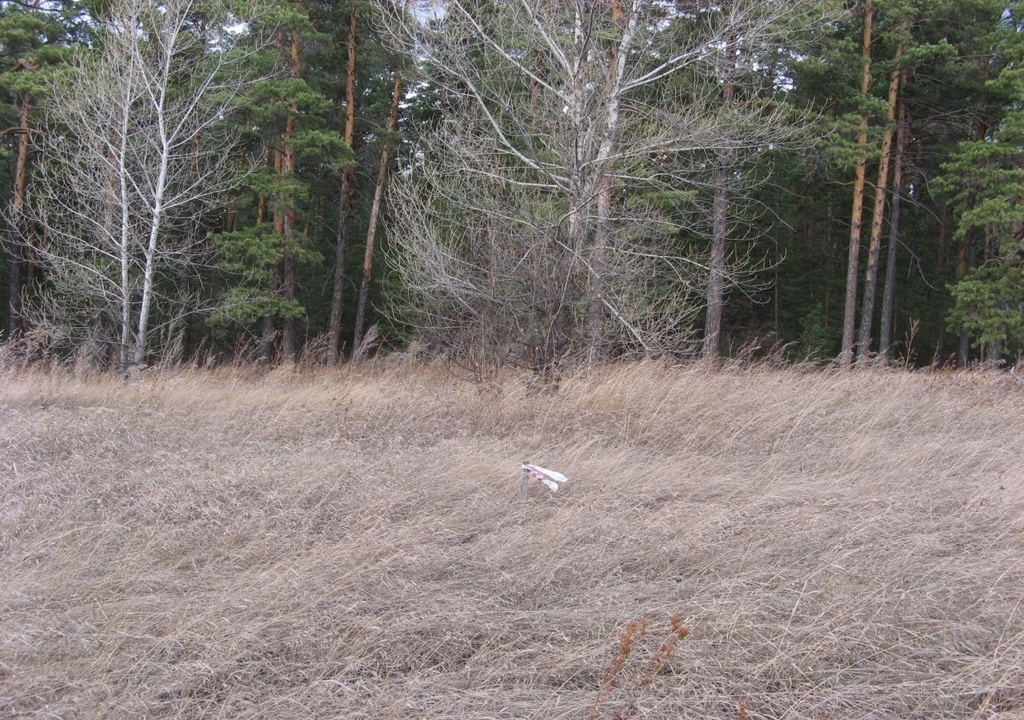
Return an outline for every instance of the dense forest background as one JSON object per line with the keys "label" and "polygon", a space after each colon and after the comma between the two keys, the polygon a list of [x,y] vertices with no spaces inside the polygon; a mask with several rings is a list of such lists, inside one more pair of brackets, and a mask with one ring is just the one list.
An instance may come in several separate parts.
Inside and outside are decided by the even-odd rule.
{"label": "dense forest background", "polygon": [[353,0],[168,0],[6,0],[0,3],[0,67],[3,341],[21,357],[54,356],[121,368],[164,361],[339,362],[354,356],[416,348],[477,368],[508,364],[544,369],[561,362],[647,354],[717,358],[751,349],[781,347],[795,360],[885,358],[915,365],[1013,361],[1024,348],[1024,7],[1000,0],[863,0],[859,2],[650,0],[547,2],[476,0],[426,3]]}

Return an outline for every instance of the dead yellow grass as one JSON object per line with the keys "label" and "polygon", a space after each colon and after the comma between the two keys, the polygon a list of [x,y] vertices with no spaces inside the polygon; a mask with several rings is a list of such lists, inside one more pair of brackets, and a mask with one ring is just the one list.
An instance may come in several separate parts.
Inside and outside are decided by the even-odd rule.
{"label": "dead yellow grass", "polygon": [[[513,376],[484,386],[461,383],[434,369],[255,375],[236,372],[156,374],[131,383],[8,370],[0,374],[0,717],[103,718],[575,718],[597,717],[716,718],[745,718],[1024,718],[1024,389],[1001,375],[836,374],[759,369],[717,373],[645,364],[608,367],[563,382],[555,393]],[[518,503],[519,463],[524,459],[564,471],[572,485],[558,497],[536,486],[527,504]],[[594,706],[625,629],[634,618],[647,618],[652,634],[631,649],[620,685]],[[691,631],[651,681],[631,696],[632,679],[669,633],[671,615]]]}

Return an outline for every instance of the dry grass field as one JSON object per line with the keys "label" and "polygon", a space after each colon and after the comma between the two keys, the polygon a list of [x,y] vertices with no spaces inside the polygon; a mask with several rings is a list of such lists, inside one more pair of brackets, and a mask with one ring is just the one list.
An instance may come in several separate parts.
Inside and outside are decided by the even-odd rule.
{"label": "dry grass field", "polygon": [[[0,718],[412,718],[449,719],[772,718],[777,719],[1024,718],[1024,388],[1005,374],[844,373],[752,368],[714,372],[651,363],[603,368],[544,390],[517,376],[473,385],[431,368],[299,373],[281,369],[264,376],[239,371],[155,373],[130,382],[8,369],[0,373]],[[527,502],[519,502],[519,465],[524,458],[570,476],[564,494],[534,486]]]}

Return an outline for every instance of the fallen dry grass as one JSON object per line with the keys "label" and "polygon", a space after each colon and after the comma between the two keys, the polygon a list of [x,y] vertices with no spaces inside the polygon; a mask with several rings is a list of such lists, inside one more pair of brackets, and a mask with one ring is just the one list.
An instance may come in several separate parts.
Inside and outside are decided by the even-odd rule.
{"label": "fallen dry grass", "polygon": [[[280,370],[263,377],[238,372],[157,374],[131,383],[11,370],[0,373],[0,717],[95,718],[612,718],[998,718],[1024,717],[1024,389],[1004,375],[928,375],[878,372],[816,373],[758,368],[709,374],[698,369],[646,364],[603,368],[544,392],[519,377],[473,386],[434,370],[352,370],[308,376]],[[573,481],[564,496],[534,488],[527,504],[518,502],[519,464],[524,458],[563,471]],[[674,615],[689,631],[665,663],[653,662]],[[622,633],[638,617],[651,629],[621,657]],[[613,662],[622,661],[619,683],[597,701]]]}

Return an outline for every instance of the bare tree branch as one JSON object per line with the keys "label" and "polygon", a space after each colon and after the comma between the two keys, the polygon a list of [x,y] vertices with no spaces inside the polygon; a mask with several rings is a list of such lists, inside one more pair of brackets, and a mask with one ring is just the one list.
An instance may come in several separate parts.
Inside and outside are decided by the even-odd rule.
{"label": "bare tree branch", "polygon": [[217,0],[115,0],[104,17],[104,40],[100,49],[82,58],[55,81],[47,111],[47,132],[34,211],[46,235],[38,250],[53,290],[39,307],[45,323],[69,335],[97,332],[98,323],[117,338],[119,366],[143,363],[149,350],[153,313],[192,313],[194,299],[185,281],[201,263],[204,250],[203,216],[243,182],[236,163],[228,162],[238,143],[228,119],[242,92],[257,79],[249,69],[251,53],[241,43],[253,41],[239,33],[222,32],[215,22],[195,23],[196,11],[202,7],[208,18],[229,17]]}
{"label": "bare tree branch", "polygon": [[[546,367],[565,356],[594,357],[605,353],[678,353],[696,348],[695,330],[710,273],[705,240],[712,236],[709,220],[718,157],[735,158],[731,181],[737,196],[760,180],[742,171],[743,163],[780,144],[797,142],[800,120],[764,95],[773,89],[756,70],[758,55],[784,46],[808,25],[824,20],[826,0],[801,0],[668,3],[657,0],[507,0],[498,3],[452,0],[431,23],[389,21],[381,30],[412,51],[447,112],[427,133],[407,171],[394,178],[391,200],[392,264],[401,275],[410,323],[438,344],[460,345],[474,357]],[[738,250],[717,269],[723,282],[745,282],[747,255]],[[738,69],[733,80],[739,102],[723,104],[719,72],[724,57]],[[396,16],[391,0],[376,0],[390,20]]]}

